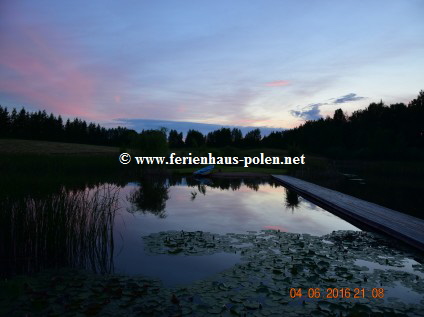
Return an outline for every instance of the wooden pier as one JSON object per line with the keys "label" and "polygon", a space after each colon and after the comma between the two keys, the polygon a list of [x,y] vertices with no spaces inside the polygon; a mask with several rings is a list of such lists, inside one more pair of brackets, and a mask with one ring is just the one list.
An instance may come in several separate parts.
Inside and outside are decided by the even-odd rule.
{"label": "wooden pier", "polygon": [[371,228],[384,233],[394,238],[398,239],[423,251],[424,251],[424,220],[366,201],[305,181],[293,177],[282,175],[272,175],[275,179],[279,181],[289,188],[320,206],[351,222],[359,227],[363,224],[366,228]]}

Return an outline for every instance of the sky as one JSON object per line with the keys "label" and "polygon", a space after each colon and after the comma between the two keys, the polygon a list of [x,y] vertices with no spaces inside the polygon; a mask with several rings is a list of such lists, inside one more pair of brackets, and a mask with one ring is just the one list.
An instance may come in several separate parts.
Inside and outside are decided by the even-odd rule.
{"label": "sky", "polygon": [[0,105],[10,107],[25,108],[32,111],[45,110],[66,118],[78,117],[108,126],[123,125],[139,130],[158,121],[169,128],[198,126],[247,126],[289,129],[308,121],[334,114],[335,109],[341,108],[348,114],[382,99],[386,103],[409,102],[424,88],[424,0],[349,1],[220,0],[150,1],[137,0],[117,1],[27,1],[1,0],[0,5]]}

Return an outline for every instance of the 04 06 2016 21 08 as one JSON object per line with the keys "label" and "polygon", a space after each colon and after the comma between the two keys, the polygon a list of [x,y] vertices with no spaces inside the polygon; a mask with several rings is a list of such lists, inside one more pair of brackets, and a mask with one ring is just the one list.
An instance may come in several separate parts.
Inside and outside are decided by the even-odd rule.
{"label": "04 06 2016 21 08", "polygon": [[298,288],[291,288],[289,294],[291,298],[300,298],[302,297],[319,299],[322,298],[327,299],[350,298],[356,299],[365,298],[384,298],[384,288],[373,288],[369,289],[363,288],[352,288],[354,289],[346,288],[328,288],[324,289],[318,288],[310,288],[306,289]]}

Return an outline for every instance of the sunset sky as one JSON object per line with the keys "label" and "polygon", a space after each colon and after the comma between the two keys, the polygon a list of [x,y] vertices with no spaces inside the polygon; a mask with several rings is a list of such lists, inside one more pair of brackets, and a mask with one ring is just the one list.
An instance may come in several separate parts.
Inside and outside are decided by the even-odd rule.
{"label": "sunset sky", "polygon": [[330,115],[339,107],[349,113],[374,101],[407,102],[415,97],[424,86],[424,1],[298,1],[245,0],[183,1],[25,1],[3,0],[0,4],[0,105],[10,107],[24,107],[31,111],[44,109],[64,117],[78,117],[108,125],[123,125],[139,129],[146,122],[179,121],[190,127],[190,122],[227,125],[292,128],[309,119]]}

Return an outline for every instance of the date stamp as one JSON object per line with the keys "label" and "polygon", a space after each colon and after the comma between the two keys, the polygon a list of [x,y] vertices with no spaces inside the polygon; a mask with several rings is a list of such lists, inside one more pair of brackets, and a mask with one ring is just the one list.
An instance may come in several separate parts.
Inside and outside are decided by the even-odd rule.
{"label": "date stamp", "polygon": [[384,298],[384,288],[373,288],[369,289],[363,288],[328,288],[324,289],[318,288],[310,288],[306,289],[298,288],[291,288],[289,294],[291,298],[298,298],[305,297],[313,299],[328,299],[351,298],[355,299],[368,298],[380,299]]}

